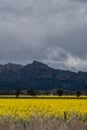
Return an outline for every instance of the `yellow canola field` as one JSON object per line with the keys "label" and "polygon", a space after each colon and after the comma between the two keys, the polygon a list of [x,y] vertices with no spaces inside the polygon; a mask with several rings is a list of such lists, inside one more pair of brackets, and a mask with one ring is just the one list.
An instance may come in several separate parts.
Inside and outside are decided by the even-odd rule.
{"label": "yellow canola field", "polygon": [[0,99],[0,116],[4,116],[5,117],[10,116],[16,119],[20,119],[20,118],[24,119],[28,119],[32,116],[37,113],[41,115],[50,116],[63,116],[64,112],[71,113],[75,113],[79,115],[83,115],[81,116],[87,115],[87,100],[85,99]]}

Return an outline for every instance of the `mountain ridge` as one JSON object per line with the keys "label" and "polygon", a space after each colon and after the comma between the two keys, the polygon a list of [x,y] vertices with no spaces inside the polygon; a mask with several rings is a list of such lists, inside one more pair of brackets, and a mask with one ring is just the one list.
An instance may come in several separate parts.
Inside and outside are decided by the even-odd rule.
{"label": "mountain ridge", "polygon": [[10,89],[15,90],[13,89],[19,88],[27,90],[31,88],[32,89],[46,90],[51,89],[49,90],[55,89],[59,89],[59,88],[71,91],[75,91],[79,90],[86,91],[87,87],[87,72],[81,72],[83,71],[75,72],[67,70],[54,69],[54,68],[48,66],[48,65],[38,61],[34,61],[30,64],[24,65],[10,63],[3,65],[0,64],[0,89]]}

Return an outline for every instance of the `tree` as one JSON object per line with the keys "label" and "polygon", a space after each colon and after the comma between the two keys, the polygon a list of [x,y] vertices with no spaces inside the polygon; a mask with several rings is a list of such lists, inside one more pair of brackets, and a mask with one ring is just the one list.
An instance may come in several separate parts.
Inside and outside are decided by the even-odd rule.
{"label": "tree", "polygon": [[28,95],[35,96],[36,96],[36,91],[32,89],[31,89],[27,91]]}
{"label": "tree", "polygon": [[76,94],[77,97],[80,97],[81,96],[81,92],[79,91],[77,91]]}
{"label": "tree", "polygon": [[56,93],[57,95],[62,96],[63,94],[63,90],[59,89],[56,91]]}
{"label": "tree", "polygon": [[18,87],[16,90],[16,96],[17,98],[20,94],[21,91]]}

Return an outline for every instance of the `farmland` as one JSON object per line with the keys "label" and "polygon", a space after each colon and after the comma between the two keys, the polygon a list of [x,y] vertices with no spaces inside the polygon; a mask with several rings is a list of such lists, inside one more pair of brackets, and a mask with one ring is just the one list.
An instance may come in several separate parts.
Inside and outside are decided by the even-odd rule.
{"label": "farmland", "polygon": [[10,116],[17,120],[17,119],[21,119],[19,118],[26,120],[26,119],[29,120],[29,118],[33,116],[37,113],[39,114],[37,115],[43,116],[50,117],[48,116],[63,117],[64,113],[65,112],[66,112],[68,117],[70,117],[70,115],[75,114],[80,115],[78,116],[83,116],[83,117],[87,115],[87,100],[85,99],[46,99],[48,98],[44,99],[37,99],[33,98],[29,99],[21,99],[23,98],[16,99],[12,98],[14,99],[8,98],[10,99],[0,99],[0,116],[6,117]]}
{"label": "farmland", "polygon": [[78,98],[75,96],[68,96],[70,97],[64,96],[61,97],[57,96],[39,96],[35,97],[29,96],[19,96],[17,99],[14,95],[12,96],[8,96],[4,95],[0,97],[0,130],[40,130],[87,130],[87,97],[83,96]]}

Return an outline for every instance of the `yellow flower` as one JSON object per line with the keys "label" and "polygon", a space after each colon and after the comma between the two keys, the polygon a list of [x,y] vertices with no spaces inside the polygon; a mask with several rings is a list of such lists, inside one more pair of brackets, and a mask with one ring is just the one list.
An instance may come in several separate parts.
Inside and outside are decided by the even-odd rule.
{"label": "yellow flower", "polygon": [[43,116],[47,116],[45,117],[51,116],[62,117],[64,116],[64,112],[69,113],[66,115],[70,115],[71,113],[75,113],[79,115],[87,115],[87,100],[83,99],[82,100],[80,99],[0,99],[0,116],[6,117],[7,116],[11,116],[17,120],[20,118],[29,120],[30,117],[35,115],[36,114]]}

